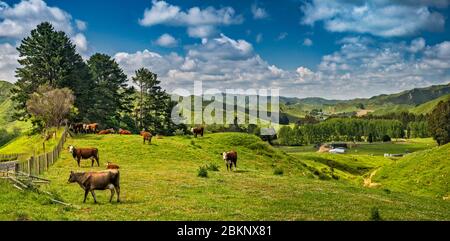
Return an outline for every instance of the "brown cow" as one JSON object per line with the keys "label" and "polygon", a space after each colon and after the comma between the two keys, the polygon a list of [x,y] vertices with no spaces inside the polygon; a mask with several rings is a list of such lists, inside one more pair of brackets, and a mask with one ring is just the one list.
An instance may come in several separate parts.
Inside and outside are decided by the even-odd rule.
{"label": "brown cow", "polygon": [[120,167],[118,165],[114,164],[111,162],[107,162],[107,169],[119,169]]}
{"label": "brown cow", "polygon": [[117,202],[120,202],[120,174],[118,170],[106,170],[108,171],[94,172],[75,172],[71,171],[70,176],[68,182],[71,183],[77,182],[80,186],[85,192],[83,203],[85,203],[88,194],[90,191],[96,204],[97,202],[96,198],[94,190],[104,190],[108,189],[111,191],[110,202],[111,202],[114,195],[114,191],[118,192],[117,193]]}
{"label": "brown cow", "polygon": [[152,136],[153,135],[149,132],[145,131],[141,131],[140,135],[143,136],[143,144],[144,142],[144,145],[147,140],[149,144],[151,144]]}
{"label": "brown cow", "polygon": [[110,129],[102,130],[98,132],[99,135],[114,134],[115,132],[115,130],[111,128]]}
{"label": "brown cow", "polygon": [[80,160],[83,159],[91,159],[92,163],[91,164],[91,168],[94,164],[94,159],[97,163],[99,167],[99,158],[98,149],[96,148],[75,148],[74,146],[70,145],[69,148],[69,152],[72,153],[73,157],[77,162],[79,167],[80,167]]}
{"label": "brown cow", "polygon": [[231,170],[232,172],[232,167],[234,163],[235,169],[236,171],[237,167],[236,165],[237,161],[237,152],[235,151],[230,151],[228,152],[224,152],[222,153],[223,159],[224,160],[227,167],[227,170]]}
{"label": "brown cow", "polygon": [[131,135],[132,133],[131,132],[127,130],[119,129],[119,134],[122,135]]}
{"label": "brown cow", "polygon": [[98,130],[98,125],[99,127],[98,123],[93,123],[91,124],[84,124],[83,127],[86,133],[91,133],[93,134],[97,132]]}
{"label": "brown cow", "polygon": [[203,137],[204,131],[204,127],[193,127],[195,128],[191,128],[191,132],[193,133],[195,138],[197,138],[198,133],[199,134]]}

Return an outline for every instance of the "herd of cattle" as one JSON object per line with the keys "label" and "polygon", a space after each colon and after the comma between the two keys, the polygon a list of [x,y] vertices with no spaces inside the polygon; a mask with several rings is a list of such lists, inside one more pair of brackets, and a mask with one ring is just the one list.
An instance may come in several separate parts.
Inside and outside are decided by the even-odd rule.
{"label": "herd of cattle", "polygon": [[[90,192],[96,204],[97,202],[94,190],[111,190],[110,203],[115,193],[117,193],[117,202],[120,202],[120,177],[119,166],[111,162],[107,162],[106,169],[105,171],[75,172],[71,171],[68,182],[71,183],[78,183],[85,192],[83,204]],[[76,161],[79,168],[81,160],[91,160],[91,167],[93,167],[95,162],[100,166],[99,150],[96,148],[80,148],[70,145],[68,150]],[[99,126],[96,122],[92,124],[73,124],[69,127],[71,131],[78,134],[114,134],[116,133],[114,129],[98,130]],[[227,167],[227,171],[231,171],[234,164],[234,166],[236,171],[237,155],[237,151],[230,151],[221,153]],[[139,133],[143,138],[143,144],[147,142],[151,145],[152,135],[150,132],[144,130]],[[190,130],[196,138],[200,134],[203,138],[204,132],[204,127],[195,127]],[[121,135],[128,135],[132,134],[130,131],[119,129],[118,133]]]}

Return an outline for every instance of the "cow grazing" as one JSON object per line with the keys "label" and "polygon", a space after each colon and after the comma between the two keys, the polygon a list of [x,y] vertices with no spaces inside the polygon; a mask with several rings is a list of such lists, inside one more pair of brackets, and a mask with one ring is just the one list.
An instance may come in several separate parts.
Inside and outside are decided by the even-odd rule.
{"label": "cow grazing", "polygon": [[99,125],[97,124],[99,123],[93,123],[91,124],[83,124],[83,128],[85,132],[89,134],[90,133],[92,134],[97,133]]}
{"label": "cow grazing", "polygon": [[227,167],[227,170],[232,170],[233,163],[236,171],[237,167],[236,165],[237,161],[237,152],[235,151],[230,151],[228,152],[224,152],[222,153],[223,159],[224,160]]}
{"label": "cow grazing", "polygon": [[198,133],[199,134],[203,137],[204,131],[204,127],[193,127],[195,128],[191,128],[191,132],[193,133],[195,138],[197,138]]}
{"label": "cow grazing", "polygon": [[114,164],[111,162],[107,162],[107,166],[106,164],[107,169],[119,169],[120,167],[118,165]]}
{"label": "cow grazing", "polygon": [[149,132],[145,131],[141,131],[141,136],[143,136],[143,144],[144,142],[144,145],[147,140],[149,144],[151,144],[152,136],[153,135]]}
{"label": "cow grazing", "polygon": [[94,190],[104,190],[109,189],[111,192],[111,194],[109,202],[111,202],[115,192],[117,192],[117,202],[120,202],[120,174],[118,170],[105,170],[107,171],[95,172],[75,172],[71,171],[70,176],[68,182],[71,183],[77,182],[80,186],[85,192],[83,203],[85,203],[88,194],[90,191],[96,204],[97,202]]}
{"label": "cow grazing", "polygon": [[131,132],[127,130],[119,129],[119,134],[122,135],[131,135],[132,133]]}
{"label": "cow grazing", "polygon": [[76,134],[79,134],[84,132],[83,124],[81,123],[73,123],[75,124],[71,124],[70,129],[70,130]]}
{"label": "cow grazing", "polygon": [[72,153],[73,157],[77,162],[77,163],[80,168],[80,160],[83,159],[91,159],[92,163],[91,164],[91,168],[94,164],[94,159],[97,163],[99,167],[99,156],[98,149],[96,148],[75,148],[73,145],[69,146],[69,152]]}
{"label": "cow grazing", "polygon": [[110,129],[102,130],[98,132],[98,134],[103,135],[110,134],[114,134],[115,132],[115,130],[111,128]]}

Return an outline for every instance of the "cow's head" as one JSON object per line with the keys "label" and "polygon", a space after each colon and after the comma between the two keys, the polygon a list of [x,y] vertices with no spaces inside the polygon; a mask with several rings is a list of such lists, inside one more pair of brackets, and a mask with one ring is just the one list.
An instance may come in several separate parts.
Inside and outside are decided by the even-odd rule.
{"label": "cow's head", "polygon": [[74,150],[74,146],[72,145],[71,144],[68,148],[69,152],[73,154]]}
{"label": "cow's head", "polygon": [[223,156],[223,160],[226,160],[227,158],[227,152],[223,152],[222,155]]}
{"label": "cow's head", "polygon": [[76,182],[76,176],[74,172],[72,171],[71,170],[70,175],[68,181],[68,183],[71,183]]}

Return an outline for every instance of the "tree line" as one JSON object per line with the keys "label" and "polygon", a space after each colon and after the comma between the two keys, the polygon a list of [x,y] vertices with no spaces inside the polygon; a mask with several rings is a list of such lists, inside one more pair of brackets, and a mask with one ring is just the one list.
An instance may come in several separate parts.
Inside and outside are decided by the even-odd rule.
{"label": "tree line", "polygon": [[[163,134],[171,134],[175,129],[187,127],[173,124],[170,117],[171,110],[174,105],[166,91],[161,88],[157,75],[144,68],[137,70],[132,78],[133,83],[137,84],[137,88],[128,85],[128,77],[112,57],[101,53],[95,53],[85,61],[77,51],[75,46],[64,31],[56,31],[50,23],[44,21],[31,31],[30,35],[24,38],[18,48],[20,66],[16,70],[17,81],[12,91],[12,99],[15,104],[15,118],[21,120],[30,120],[36,129],[44,129],[50,125],[55,126],[67,118],[70,122],[91,123],[99,123],[102,128],[121,128],[136,131],[144,129]],[[59,94],[59,98],[66,99],[65,105],[56,103],[50,104]]]}
{"label": "tree line", "polygon": [[372,120],[357,118],[332,118],[316,124],[295,125],[294,127],[286,126],[281,127],[278,134],[278,140],[281,145],[304,145],[321,143],[335,141],[366,141],[370,142],[379,141],[384,141],[391,138],[402,138],[405,134],[403,124],[397,120],[387,120],[383,119],[377,120]]}

